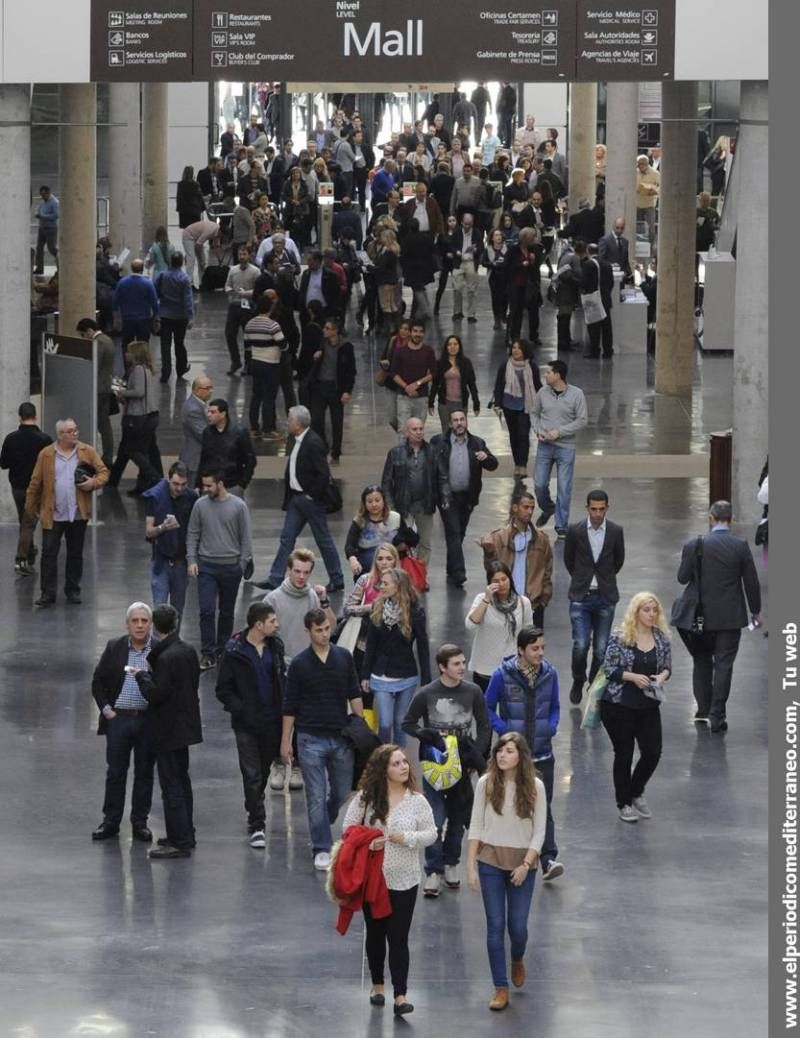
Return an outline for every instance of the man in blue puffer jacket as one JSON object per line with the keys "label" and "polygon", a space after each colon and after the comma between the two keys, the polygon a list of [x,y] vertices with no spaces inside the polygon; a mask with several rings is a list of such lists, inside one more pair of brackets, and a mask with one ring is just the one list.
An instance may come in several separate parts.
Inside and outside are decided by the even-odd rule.
{"label": "man in blue puffer jacket", "polygon": [[520,630],[517,639],[517,656],[508,656],[494,672],[485,693],[489,719],[494,730],[499,735],[513,730],[524,736],[531,748],[536,768],[540,773],[545,787],[547,800],[547,818],[545,839],[541,852],[542,878],[548,882],[563,874],[565,868],[557,859],[554,822],[551,810],[555,764],[551,741],[557,730],[560,716],[558,676],[552,663],[544,658],[545,644],[541,628],[529,626]]}

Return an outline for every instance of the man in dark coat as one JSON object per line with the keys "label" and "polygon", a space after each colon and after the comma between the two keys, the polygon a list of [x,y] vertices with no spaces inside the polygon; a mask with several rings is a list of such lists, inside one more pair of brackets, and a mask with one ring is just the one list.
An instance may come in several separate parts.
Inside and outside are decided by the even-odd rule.
{"label": "man in dark coat", "polygon": [[150,651],[147,661],[150,669],[137,672],[135,676],[140,692],[149,705],[147,717],[152,745],[155,751],[165,819],[166,835],[148,855],[153,859],[189,858],[196,841],[193,820],[193,796],[189,770],[189,747],[203,742],[198,691],[200,670],[196,650],[181,640],[178,631],[179,615],[172,605],[158,605],[153,612],[153,625],[161,640]]}
{"label": "man in dark coat", "polygon": [[[692,617],[673,617],[673,621],[693,658],[693,690],[697,705],[694,721],[709,724],[713,733],[727,731],[726,706],[731,687],[733,667],[738,650],[742,628],[748,626],[748,606],[754,627],[760,624],[761,595],[758,577],[748,542],[731,534],[732,508],[728,501],[717,501],[711,505],[709,512],[710,533],[704,537],[691,539],[683,547],[677,578],[680,584],[696,583],[696,573],[700,571],[699,595],[704,621],[703,632],[697,636],[691,630]],[[698,565],[698,541],[702,542],[702,559]]]}
{"label": "man in dark coat", "polygon": [[433,437],[430,446],[436,460],[437,498],[445,533],[447,556],[447,582],[461,589],[466,582],[466,568],[463,551],[463,543],[471,513],[478,504],[482,487],[482,470],[495,471],[499,463],[484,441],[468,431],[466,414],[462,409],[450,412],[450,433]]}
{"label": "man in dark coat", "polygon": [[279,760],[282,725],[282,704],[286,672],[283,641],[277,636],[278,622],[274,606],[265,602],[251,604],[247,614],[247,628],[233,636],[227,644],[219,664],[216,695],[230,716],[236,743],[244,793],[245,807],[248,817],[248,841],[251,847],[261,849],[265,847],[265,790],[273,762]]}

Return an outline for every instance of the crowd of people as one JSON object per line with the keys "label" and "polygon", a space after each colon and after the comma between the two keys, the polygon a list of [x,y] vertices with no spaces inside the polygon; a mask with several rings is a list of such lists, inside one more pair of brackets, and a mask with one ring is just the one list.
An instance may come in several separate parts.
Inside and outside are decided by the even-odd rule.
{"label": "crowd of people", "polygon": [[[588,327],[587,356],[613,355],[609,273],[634,276],[622,217],[604,234],[605,147],[596,152],[598,192],[561,223],[568,174],[553,130],[540,140],[532,116],[515,130],[510,94],[497,108],[499,136],[473,98],[455,111],[452,130],[440,114],[407,125],[382,148],[380,161],[359,116],[337,111],[296,156],[290,139],[276,150],[256,117],[240,149],[232,135],[198,175],[187,165],[176,195],[184,253],[160,230],[147,256],[114,282],[110,306],[124,355],[125,385],[111,387],[120,356],[103,316],[81,319],[76,332],[97,344],[100,453],[83,441],[69,416],[56,423],[54,443],[38,426],[34,404],[20,404],[19,427],[3,441],[0,467],[7,468],[21,523],[14,568],[23,577],[34,573],[36,523],[43,528],[39,609],[57,605],[59,542],[66,540],[65,598],[80,607],[84,541],[93,493],[118,486],[131,460],[139,472],[132,492],[144,499],[151,599],[128,606],[124,633],[108,642],[91,682],[108,763],[98,842],[119,838],[131,757],[135,761],[130,812],[133,839],[152,843],[149,819],[156,770],[162,794],[166,833],[149,852],[151,859],[189,859],[197,845],[188,749],[202,741],[199,692],[203,672],[216,671],[215,695],[230,718],[242,781],[248,845],[266,847],[267,791],[305,794],[313,866],[327,873],[342,925],[363,905],[372,1006],[385,1005],[384,965],[388,949],[395,1015],[408,1014],[409,934],[419,887],[429,900],[460,887],[464,836],[467,886],[483,895],[494,1011],[507,1007],[510,987],[525,984],[528,925],[536,875],[549,884],[563,875],[552,808],[560,708],[559,667],[545,655],[547,614],[553,607],[553,548],[545,529],[552,518],[563,552],[572,640],[569,703],[596,707],[613,749],[613,787],[619,820],[630,824],[653,817],[644,793],[662,754],[660,707],[673,668],[669,627],[661,601],[647,589],[632,595],[615,629],[626,543],[603,488],[590,490],[581,519],[570,521],[577,435],[589,420],[584,392],[569,381],[566,360],[536,364],[544,266],[557,315],[558,351],[571,349],[571,314],[582,306]],[[695,722],[722,733],[741,628],[759,621],[759,583],[748,545],[731,533],[732,507],[720,500],[709,509],[710,532],[686,543],[676,580],[685,587],[670,616],[694,660]],[[224,331],[232,378],[244,370],[253,380],[247,425],[237,420],[207,373],[196,373],[181,411],[182,449],[165,476],[157,440],[159,414],[150,336],[161,335],[161,382],[190,372],[186,335],[196,314],[196,292],[218,266],[228,303]],[[386,338],[376,372],[397,439],[374,483],[365,484],[340,553],[326,519],[343,504],[331,470],[343,453],[344,415],[357,379],[357,352],[344,333],[347,320],[365,321]],[[485,441],[469,429],[469,405],[480,415],[480,377],[490,389],[489,406],[505,418],[516,479],[506,522],[478,537],[484,570],[469,574],[463,545],[487,473],[500,463]],[[282,439],[276,402],[280,390],[288,417],[282,529],[263,580],[257,580],[251,530],[258,517],[246,496],[257,465],[253,439]],[[458,334],[447,335],[438,354],[426,340],[451,279],[454,321],[479,322],[478,273],[487,270],[494,330],[505,330],[508,355],[495,373],[477,371]],[[466,642],[431,646],[425,606],[436,513],[446,543],[446,582],[457,591],[476,579],[481,589],[463,609]],[[332,247],[320,252],[313,241],[321,186],[327,182],[338,202]],[[655,235],[658,171],[641,155],[637,205]],[[266,592],[235,631],[235,605],[243,581]],[[41,247],[55,251],[57,209],[43,191]],[[296,542],[308,525],[324,564],[328,582],[312,583],[317,556]],[[196,583],[200,629],[192,639],[184,620],[188,588]],[[122,440],[114,457],[110,415],[122,407]],[[531,430],[537,444],[530,491],[526,486]],[[419,767],[407,755],[409,737],[419,744]],[[403,284],[411,290],[411,312],[404,318]],[[333,840],[343,807],[342,840]],[[433,307],[426,292],[438,280]]]}

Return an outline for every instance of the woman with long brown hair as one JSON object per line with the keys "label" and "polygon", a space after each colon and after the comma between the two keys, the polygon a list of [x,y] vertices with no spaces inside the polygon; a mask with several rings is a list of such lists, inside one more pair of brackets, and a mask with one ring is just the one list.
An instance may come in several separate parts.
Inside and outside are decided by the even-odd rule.
{"label": "woman with long brown hair", "polygon": [[[418,597],[405,570],[398,568],[385,571],[381,579],[381,591],[374,603],[370,615],[362,674],[362,688],[365,693],[372,690],[378,715],[379,736],[383,742],[395,741],[398,745],[405,746],[406,736],[401,727],[418,684],[428,684],[431,680],[429,648],[425,611],[418,603]],[[417,660],[413,657],[416,646]]]}
{"label": "woman with long brown hair", "polygon": [[522,987],[526,974],[524,959],[528,936],[527,925],[533,893],[536,868],[545,834],[546,818],[546,799],[544,785],[536,775],[529,747],[524,737],[516,732],[507,732],[497,740],[489,758],[486,774],[479,779],[476,788],[468,838],[467,881],[473,891],[481,890],[487,921],[487,948],[495,993],[488,1006],[491,1010],[501,1010],[507,1007],[509,990],[505,942],[506,925],[511,943],[511,978],[515,987]]}
{"label": "woman with long brown hair", "polygon": [[383,872],[393,912],[387,917],[373,920],[368,903],[363,908],[366,927],[366,949],[372,982],[370,1004],[384,1006],[384,964],[388,945],[389,967],[393,985],[395,1015],[405,1015],[413,1011],[413,1005],[406,1000],[409,965],[408,937],[421,875],[418,850],[435,842],[436,829],[431,809],[425,797],[417,791],[415,779],[405,752],[398,745],[389,744],[376,748],[368,761],[359,781],[358,793],[351,799],[343,824],[343,831],[353,825],[367,825],[382,830],[386,834],[370,843],[370,850],[384,852]]}

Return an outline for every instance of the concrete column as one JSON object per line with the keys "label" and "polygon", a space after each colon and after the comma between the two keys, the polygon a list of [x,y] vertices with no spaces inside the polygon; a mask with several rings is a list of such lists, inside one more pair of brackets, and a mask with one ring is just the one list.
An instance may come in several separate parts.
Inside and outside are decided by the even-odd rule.
{"label": "concrete column", "polygon": [[768,154],[768,85],[765,80],[741,83],[740,119],[736,153],[738,183],[747,185],[747,203],[738,207],[735,314],[733,412],[735,416],[733,451],[733,478],[734,514],[737,521],[754,521],[762,512],[755,498],[758,477],[767,452],[768,440],[768,218],[768,181],[765,158]]}
{"label": "concrete column", "polygon": [[626,222],[626,234],[631,244],[631,256],[632,262],[635,244],[636,210],[636,160],[638,144],[638,124],[639,92],[638,83],[607,83],[607,121],[606,126],[607,162],[605,188],[606,232],[611,229],[616,218],[623,216]]}
{"label": "concrete column", "polygon": [[155,230],[159,225],[168,226],[168,83],[145,83],[142,87],[142,246],[147,249],[154,239]]}
{"label": "concrete column", "polygon": [[689,393],[692,383],[694,359],[694,271],[696,214],[696,146],[697,92],[696,81],[662,83],[662,150],[657,266],[658,288],[656,355],[656,392],[674,395]]}
{"label": "concrete column", "polygon": [[597,129],[597,83],[571,83],[569,93],[569,136],[568,147],[569,205],[571,211],[576,211],[580,198],[587,198],[594,205],[595,187],[595,152]]}
{"label": "concrete column", "polygon": [[59,252],[59,300],[60,308],[59,329],[61,334],[74,335],[77,321],[86,316],[94,317],[96,306],[95,248],[96,242],[96,88],[94,84],[61,84],[62,155],[64,164],[61,173]]}
{"label": "concrete column", "polygon": [[109,140],[109,234],[117,255],[125,246],[131,250],[131,258],[135,258],[142,243],[141,154],[140,140],[141,128],[139,83],[112,83],[109,88],[110,99],[109,112],[110,127]]}
{"label": "concrete column", "polygon": [[[0,419],[5,433],[16,428],[18,405],[30,397],[30,309],[28,305],[31,264],[29,260],[31,199],[30,194],[30,105],[31,87],[27,85],[1,85],[0,90],[0,152],[5,158],[7,178],[3,232],[0,236],[0,358]],[[16,511],[7,479],[0,481],[0,522],[16,521]]]}

